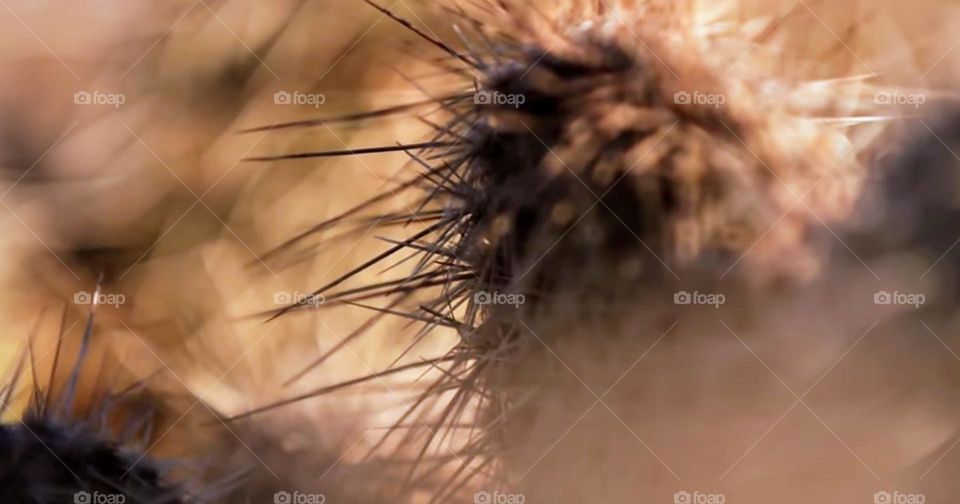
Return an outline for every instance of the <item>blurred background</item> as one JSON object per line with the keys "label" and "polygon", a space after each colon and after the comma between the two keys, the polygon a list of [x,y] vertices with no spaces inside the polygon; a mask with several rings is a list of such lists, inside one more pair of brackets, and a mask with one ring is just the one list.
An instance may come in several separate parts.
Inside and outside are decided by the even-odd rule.
{"label": "blurred background", "polygon": [[[421,100],[448,84],[429,61],[436,56],[411,34],[360,0],[275,0],[268,2],[227,0],[105,1],[0,0],[0,280],[1,362],[13,362],[40,326],[40,349],[49,349],[60,320],[66,335],[79,337],[99,279],[116,304],[98,307],[95,354],[137,378],[164,369],[164,390],[197,398],[204,407],[178,406],[171,416],[231,416],[308,390],[380,371],[396,361],[411,362],[451,347],[456,335],[438,330],[408,349],[417,329],[388,319],[376,325],[374,336],[358,339],[292,384],[285,384],[370,318],[369,312],[351,306],[296,314],[267,322],[264,313],[294,301],[357,266],[385,245],[368,235],[321,246],[314,238],[298,244],[297,253],[268,257],[269,252],[310,227],[365,200],[394,182],[407,159],[403,154],[275,162],[247,161],[249,157],[422,141],[429,129],[410,117],[357,127],[342,126],[244,132],[251,128],[360,111]],[[742,2],[703,2],[702,13],[742,22],[777,19],[789,24],[784,63],[794,54],[834,60],[843,74],[878,74],[890,85],[950,95],[960,79],[960,6],[953,1],[893,0],[851,2],[746,0]],[[248,441],[234,450],[268,480],[286,478],[285,453],[299,453],[311,461],[303,471],[351,479],[353,469],[418,391],[416,371],[392,376],[367,387],[268,414],[254,436],[220,427],[210,443]],[[448,13],[424,1],[382,2],[414,24],[456,45]],[[158,443],[157,451],[183,452],[187,441],[174,434]],[[937,424],[930,447],[956,436],[955,428]],[[387,203],[384,211],[403,211],[403,197]]]}
{"label": "blurred background", "polygon": [[[410,341],[395,323],[382,341],[363,340],[293,385],[283,385],[370,317],[365,309],[331,309],[322,317],[295,314],[267,324],[265,311],[280,309],[357,265],[373,244],[355,241],[270,262],[260,258],[297,234],[383,189],[404,161],[404,155],[283,163],[248,162],[248,157],[416,140],[424,127],[408,124],[402,131],[388,121],[375,128],[317,128],[276,133],[241,133],[243,129],[424,99],[424,95],[405,80],[422,66],[417,60],[397,72],[400,28],[360,1],[239,1],[84,2],[4,2],[0,7],[0,139],[2,293],[0,355],[10,371],[29,338],[38,332],[37,361],[50,365],[60,320],[68,348],[76,349],[100,274],[103,294],[116,302],[98,308],[93,353],[137,379],[163,370],[162,390],[191,398],[174,406],[154,453],[201,454],[196,436],[214,447],[220,440],[267,480],[324,477],[325,484],[362,455],[402,411],[408,391],[384,378],[375,388],[283,410],[267,429],[232,430],[224,425],[207,439],[184,425],[192,416],[231,416],[296,393],[376,371],[395,361]],[[310,459],[297,471],[280,464],[302,449]]]}

